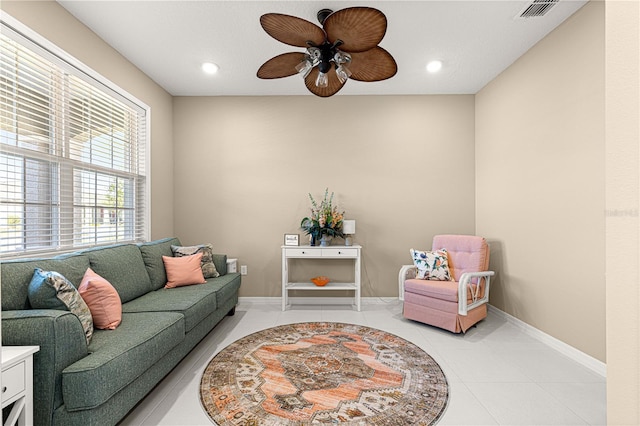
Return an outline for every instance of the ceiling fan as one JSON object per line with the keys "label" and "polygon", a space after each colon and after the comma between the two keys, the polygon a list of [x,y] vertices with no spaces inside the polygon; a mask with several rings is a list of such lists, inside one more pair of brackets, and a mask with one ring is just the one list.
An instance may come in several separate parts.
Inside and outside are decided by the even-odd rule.
{"label": "ceiling fan", "polygon": [[298,74],[303,77],[308,90],[315,95],[322,97],[332,96],[340,90],[349,78],[360,81],[371,82],[389,79],[397,73],[397,65],[393,57],[384,49],[378,46],[386,33],[387,23],[385,15],[377,9],[366,7],[351,7],[334,12],[328,9],[318,11],[317,16],[322,28],[306,20],[293,16],[275,13],[268,13],[260,17],[261,26],[270,36],[283,43],[293,46],[306,48],[306,52],[289,52],[274,57],[265,62],[257,71],[257,76],[262,79],[282,78]]}

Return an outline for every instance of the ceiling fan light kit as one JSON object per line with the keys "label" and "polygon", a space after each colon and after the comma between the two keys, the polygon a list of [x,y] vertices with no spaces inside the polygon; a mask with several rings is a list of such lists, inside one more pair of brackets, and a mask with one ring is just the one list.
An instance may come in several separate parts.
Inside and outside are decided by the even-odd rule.
{"label": "ceiling fan light kit", "polygon": [[334,12],[328,9],[322,9],[316,14],[323,28],[303,19],[287,15],[272,13],[261,16],[260,21],[262,27],[269,35],[281,42],[306,49],[304,53],[294,52],[285,53],[270,59],[259,68],[257,76],[262,79],[282,78],[297,74],[302,77],[308,90],[316,96],[325,97],[332,96],[340,90],[349,78],[367,82],[380,81],[393,77],[397,71],[397,66],[392,56],[378,45],[386,33],[387,23],[385,15],[377,9],[366,7],[353,7]]}

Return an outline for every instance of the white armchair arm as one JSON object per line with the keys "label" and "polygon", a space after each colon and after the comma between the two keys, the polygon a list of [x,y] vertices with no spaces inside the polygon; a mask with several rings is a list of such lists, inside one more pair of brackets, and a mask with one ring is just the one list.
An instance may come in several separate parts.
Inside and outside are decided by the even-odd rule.
{"label": "white armchair arm", "polygon": [[417,272],[417,268],[413,265],[403,265],[400,270],[398,278],[399,290],[399,300],[404,301],[404,281],[408,279],[412,279],[416,277]]}
{"label": "white armchair arm", "polygon": [[[476,272],[464,273],[460,278],[458,284],[458,314],[466,316],[469,310],[488,302],[489,298],[490,278],[496,274],[492,271],[484,271],[482,272]],[[485,283],[483,297],[479,297],[482,279]],[[471,280],[474,278],[478,278],[478,283],[475,285],[475,289],[471,284]],[[468,303],[468,291],[471,295],[471,303]]]}

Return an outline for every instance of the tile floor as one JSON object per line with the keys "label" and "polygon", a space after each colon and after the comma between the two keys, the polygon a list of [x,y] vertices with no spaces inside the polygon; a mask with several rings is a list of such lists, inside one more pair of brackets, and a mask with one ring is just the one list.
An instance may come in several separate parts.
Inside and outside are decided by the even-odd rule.
{"label": "tile floor", "polygon": [[546,345],[530,337],[500,317],[492,314],[464,335],[457,335],[402,318],[400,301],[371,303],[363,302],[362,311],[358,313],[345,305],[294,305],[292,309],[282,313],[279,300],[272,303],[240,302],[234,317],[227,317],[123,420],[122,425],[213,425],[199,402],[199,385],[201,375],[209,361],[216,353],[239,338],[265,328],[294,322],[327,321],[354,323],[385,330],[411,341],[429,353],[441,366],[450,384],[450,400],[438,425],[606,425],[606,379],[575,362]]}

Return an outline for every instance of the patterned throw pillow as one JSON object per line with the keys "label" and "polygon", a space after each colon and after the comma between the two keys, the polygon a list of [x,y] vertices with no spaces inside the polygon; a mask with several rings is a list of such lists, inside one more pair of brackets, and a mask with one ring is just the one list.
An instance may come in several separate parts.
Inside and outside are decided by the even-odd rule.
{"label": "patterned throw pillow", "polygon": [[446,248],[434,251],[420,251],[412,249],[410,251],[415,266],[417,267],[418,271],[416,278],[428,280],[453,281],[448,264],[448,256]]}
{"label": "patterned throw pillow", "polygon": [[28,288],[28,294],[30,305],[36,309],[53,309],[68,310],[78,317],[84,329],[87,345],[90,341],[93,333],[93,322],[90,310],[75,287],[65,277],[58,273],[53,271],[44,271],[37,267]]}
{"label": "patterned throw pillow", "polygon": [[174,257],[192,256],[198,253],[202,253],[201,267],[204,278],[215,278],[220,276],[213,261],[213,250],[211,244],[200,244],[202,245],[188,246],[178,246],[172,245],[171,247]]}

